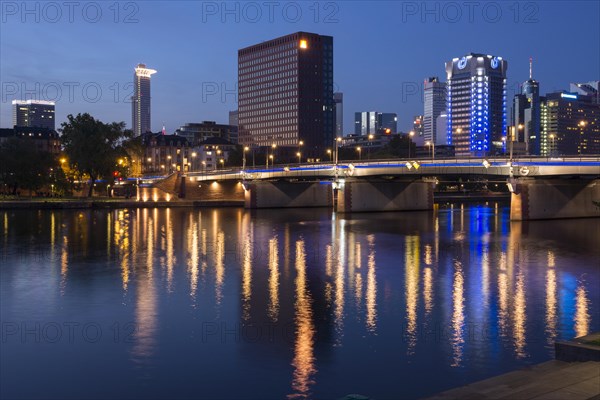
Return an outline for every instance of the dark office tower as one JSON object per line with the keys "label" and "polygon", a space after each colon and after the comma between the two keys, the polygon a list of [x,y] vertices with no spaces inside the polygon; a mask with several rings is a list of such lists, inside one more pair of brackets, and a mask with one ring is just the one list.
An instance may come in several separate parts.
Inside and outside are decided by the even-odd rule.
{"label": "dark office tower", "polygon": [[438,136],[437,131],[437,117],[446,111],[446,84],[439,81],[438,77],[430,77],[424,81],[424,113],[422,121],[423,129],[423,138],[425,142],[430,141],[435,141]]}
{"label": "dark office tower", "polygon": [[134,95],[132,98],[132,127],[134,134],[139,135],[144,133],[151,132],[151,75],[157,72],[156,70],[146,68],[146,64],[138,64],[135,69],[134,78]]}
{"label": "dark office tower", "polygon": [[[512,119],[512,125],[516,127],[515,134],[521,136],[514,139],[516,141],[525,142],[526,153],[533,155],[541,155],[541,134],[539,82],[532,78],[532,60],[530,57],[530,74],[529,79],[522,84],[522,89],[521,94],[516,95],[513,100]],[[522,130],[517,127],[522,126]]]}
{"label": "dark office tower", "polygon": [[307,157],[323,156],[325,149],[332,146],[335,129],[335,116],[333,94],[333,37],[304,32],[299,32],[238,50],[238,85],[239,139],[241,145],[296,147],[301,140]]}
{"label": "dark office tower", "polygon": [[333,94],[334,98],[335,110],[335,137],[341,137],[344,135],[343,122],[343,93],[337,92]]}
{"label": "dark office tower", "polygon": [[447,95],[446,99],[448,144],[455,145],[456,156],[466,156],[473,155],[480,156],[501,152],[503,148],[502,138],[506,136],[506,80],[507,62],[500,57],[472,53],[446,63],[447,81]]}
{"label": "dark office tower", "polygon": [[369,112],[355,112],[355,135],[362,136],[380,134],[397,134],[397,113],[383,113],[375,111],[371,111]]}
{"label": "dark office tower", "polygon": [[12,100],[13,110],[13,126],[46,128],[51,130],[55,130],[55,103],[50,101],[24,100]]}
{"label": "dark office tower", "polygon": [[593,96],[563,91],[563,92],[550,93],[545,96],[541,105],[542,123],[542,149],[541,154],[547,156],[572,155],[587,155],[600,154],[600,104],[596,104]]}

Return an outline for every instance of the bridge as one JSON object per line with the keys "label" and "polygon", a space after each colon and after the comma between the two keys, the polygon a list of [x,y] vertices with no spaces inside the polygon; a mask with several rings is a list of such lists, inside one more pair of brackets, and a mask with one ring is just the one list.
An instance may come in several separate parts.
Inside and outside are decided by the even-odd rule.
{"label": "bridge", "polygon": [[597,205],[600,200],[600,156],[586,157],[543,158],[539,157],[517,158],[478,158],[423,160],[410,159],[347,161],[332,163],[277,165],[269,168],[255,167],[204,172],[190,172],[180,175],[179,196],[190,199],[199,199],[217,196],[244,199],[246,208],[307,207],[335,207],[337,212],[352,212],[433,209],[433,190],[438,179],[451,176],[458,177],[478,176],[505,180],[511,193],[511,219],[520,220],[585,217],[600,216],[600,209]]}

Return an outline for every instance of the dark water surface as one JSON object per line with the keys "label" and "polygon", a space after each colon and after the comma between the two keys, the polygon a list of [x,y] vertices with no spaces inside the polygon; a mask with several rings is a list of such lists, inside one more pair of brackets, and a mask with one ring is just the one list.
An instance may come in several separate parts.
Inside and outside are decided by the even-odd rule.
{"label": "dark water surface", "polygon": [[0,311],[2,334],[0,357],[0,393],[1,397],[104,398],[295,398],[338,398],[353,392],[377,398],[416,398],[553,358],[553,342],[600,330],[600,219],[510,223],[506,205],[492,203],[485,205],[446,206],[432,212],[337,215],[327,210],[274,210],[254,212],[237,209],[160,209],[77,211],[0,211]]}

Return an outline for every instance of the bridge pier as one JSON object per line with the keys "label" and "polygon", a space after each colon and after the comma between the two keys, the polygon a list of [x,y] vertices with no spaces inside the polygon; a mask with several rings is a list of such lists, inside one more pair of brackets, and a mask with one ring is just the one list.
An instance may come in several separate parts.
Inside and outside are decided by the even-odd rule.
{"label": "bridge pier", "polygon": [[510,219],[515,221],[526,220],[535,220],[590,217],[600,217],[600,207],[593,202],[600,202],[600,179],[545,179],[523,178],[511,178],[508,182],[511,193],[511,202]]}
{"label": "bridge pier", "polygon": [[245,182],[245,208],[250,209],[273,208],[292,208],[315,207],[331,207],[333,203],[333,196],[332,187],[330,182],[313,182],[265,181],[256,181]]}
{"label": "bridge pier", "polygon": [[345,182],[339,184],[337,196],[336,211],[341,213],[356,212],[383,211],[428,210],[433,210],[433,184],[419,180],[415,181],[391,180],[366,180],[346,179]]}

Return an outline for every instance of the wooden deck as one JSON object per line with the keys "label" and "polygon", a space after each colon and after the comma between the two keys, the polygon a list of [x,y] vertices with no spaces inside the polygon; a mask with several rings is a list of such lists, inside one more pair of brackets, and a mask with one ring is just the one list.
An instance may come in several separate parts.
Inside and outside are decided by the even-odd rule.
{"label": "wooden deck", "polygon": [[550,361],[522,370],[514,371],[509,373],[443,392],[427,399],[430,400],[471,399],[500,399],[523,400],[528,399],[571,400],[600,400],[600,362],[591,361],[570,363],[559,361]]}

